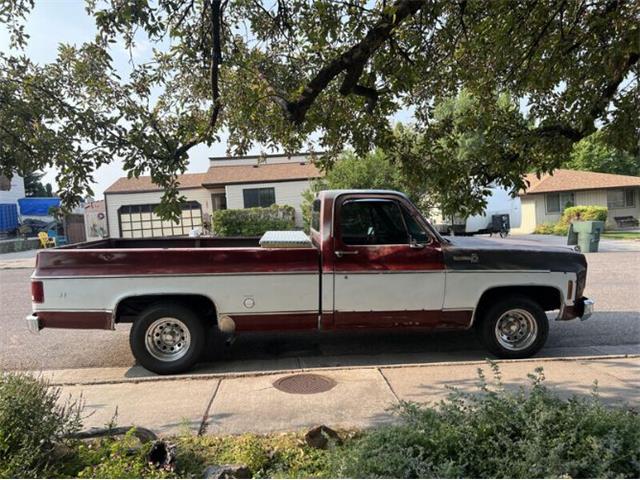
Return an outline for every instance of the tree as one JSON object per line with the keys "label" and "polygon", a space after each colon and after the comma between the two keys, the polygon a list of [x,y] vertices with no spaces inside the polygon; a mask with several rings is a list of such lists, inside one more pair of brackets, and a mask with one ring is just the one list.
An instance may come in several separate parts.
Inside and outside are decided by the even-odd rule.
{"label": "tree", "polygon": [[542,170],[549,169],[562,158],[559,153],[536,141],[531,141],[531,136],[537,135],[536,126],[526,119],[513,99],[507,94],[495,95],[489,99],[482,99],[467,90],[463,91],[455,97],[442,100],[435,105],[429,128],[421,129],[398,126],[389,154],[393,161],[402,168],[405,176],[412,182],[421,181],[432,202],[439,207],[444,217],[459,216],[464,218],[479,213],[485,208],[490,186],[504,187],[514,194],[527,187],[524,177],[533,164]]}
{"label": "tree", "polygon": [[399,165],[395,164],[387,153],[381,149],[376,149],[361,156],[353,152],[344,152],[326,173],[324,178],[312,182],[311,188],[304,192],[302,207],[304,222],[307,229],[311,216],[311,205],[317,193],[322,190],[331,189],[379,189],[394,190],[406,193],[415,204],[424,209],[428,209],[428,205],[424,183],[411,181],[404,175]]}
{"label": "tree", "polygon": [[[509,164],[543,173],[559,166],[574,144],[593,133],[600,124],[606,142],[638,155],[640,124],[638,76],[640,3],[629,0],[547,0],[538,2],[478,0],[313,1],[207,0],[110,1],[105,4],[90,0],[86,3],[99,31],[96,40],[79,46],[60,45],[58,59],[49,65],[36,65],[17,53],[0,55],[0,174],[56,167],[63,200],[76,202],[90,186],[92,171],[120,156],[130,176],[149,172],[155,182],[164,187],[162,214],[175,214],[179,207],[177,175],[186,168],[189,150],[195,145],[216,143],[223,128],[229,133],[229,150],[241,154],[257,144],[270,149],[298,150],[311,138],[327,153],[322,160],[329,167],[346,145],[361,154],[392,141],[392,115],[405,108],[416,109],[416,131],[433,139],[434,106],[439,100],[457,95],[463,86],[475,96],[485,119],[494,108],[496,92],[508,92],[516,103],[527,103],[527,134],[514,135],[511,160],[480,179],[514,184]],[[121,40],[130,48],[141,38],[154,46],[154,56],[124,74],[113,69],[110,52]],[[27,40],[21,27],[33,4],[32,0],[0,0],[0,20],[9,30],[14,46],[22,47]],[[463,182],[458,168],[452,182]],[[533,157],[520,157],[522,153],[537,152]]]}
{"label": "tree", "polygon": [[571,153],[570,160],[563,165],[565,168],[606,173],[640,176],[640,156],[634,156],[622,150],[610,146],[605,143],[600,132],[597,132],[575,144]]}
{"label": "tree", "polygon": [[52,185],[50,183],[44,184],[42,183],[41,178],[45,175],[40,172],[31,172],[26,174],[23,178],[25,190],[25,195],[29,197],[53,197]]}

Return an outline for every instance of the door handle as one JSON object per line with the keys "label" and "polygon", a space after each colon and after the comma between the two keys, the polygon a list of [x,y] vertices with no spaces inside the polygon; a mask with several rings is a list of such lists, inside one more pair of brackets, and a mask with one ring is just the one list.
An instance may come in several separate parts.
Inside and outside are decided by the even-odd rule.
{"label": "door handle", "polygon": [[346,255],[354,255],[358,254],[358,252],[357,250],[349,251],[341,251],[339,250],[334,252],[337,257],[340,258],[341,258]]}

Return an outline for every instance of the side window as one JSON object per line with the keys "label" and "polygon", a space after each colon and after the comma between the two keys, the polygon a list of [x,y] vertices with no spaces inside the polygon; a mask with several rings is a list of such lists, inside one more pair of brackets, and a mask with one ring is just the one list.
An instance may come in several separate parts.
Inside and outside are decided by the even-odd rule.
{"label": "side window", "polygon": [[342,242],[347,245],[376,245],[405,244],[409,243],[409,236],[404,223],[399,205],[395,201],[383,200],[351,200],[342,204],[340,212],[340,229]]}
{"label": "side window", "polygon": [[320,232],[320,213],[321,203],[320,199],[314,200],[312,205],[311,222],[311,229]]}
{"label": "side window", "polygon": [[409,231],[410,240],[419,243],[428,243],[430,240],[430,238],[423,228],[411,214],[408,210],[401,206],[403,216],[407,227]]}

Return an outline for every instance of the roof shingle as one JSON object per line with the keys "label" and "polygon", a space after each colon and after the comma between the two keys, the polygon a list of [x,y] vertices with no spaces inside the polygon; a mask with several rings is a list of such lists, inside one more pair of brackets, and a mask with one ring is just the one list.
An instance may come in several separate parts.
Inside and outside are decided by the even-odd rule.
{"label": "roof shingle", "polygon": [[[303,180],[322,177],[322,173],[313,163],[275,163],[257,166],[251,165],[219,166],[210,167],[206,173],[188,173],[179,176],[180,189],[221,186],[231,184],[270,182],[284,181]],[[105,193],[135,193],[161,191],[162,188],[153,183],[148,175],[136,178],[121,178],[105,190]]]}
{"label": "roof shingle", "polygon": [[539,178],[534,174],[527,174],[524,179],[529,182],[529,186],[523,194],[525,195],[532,194],[567,191],[599,189],[633,187],[640,187],[640,177],[603,173],[582,171],[563,169],[557,169],[551,174],[544,174]]}

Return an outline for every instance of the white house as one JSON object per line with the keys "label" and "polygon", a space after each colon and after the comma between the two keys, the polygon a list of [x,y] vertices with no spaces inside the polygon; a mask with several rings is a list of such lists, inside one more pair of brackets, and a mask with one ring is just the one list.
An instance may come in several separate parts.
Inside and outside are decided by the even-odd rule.
{"label": "white house", "polygon": [[323,176],[313,162],[316,153],[301,153],[289,156],[283,155],[260,155],[240,157],[211,157],[208,171],[204,173],[188,173],[180,176],[180,194],[185,196],[187,200],[182,212],[179,224],[162,220],[152,211],[160,202],[163,190],[151,182],[151,177],[121,178],[105,190],[104,198],[108,229],[111,237],[137,238],[158,236],[185,235],[193,228],[201,225],[204,217],[218,209],[237,209],[255,207],[265,207],[275,204],[295,207],[297,224],[302,225],[301,205],[303,192],[308,189],[312,180]]}
{"label": "white house", "polygon": [[14,174],[10,181],[6,176],[0,175],[0,204],[12,204],[17,205],[19,199],[25,197],[25,190],[23,178]]}

